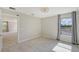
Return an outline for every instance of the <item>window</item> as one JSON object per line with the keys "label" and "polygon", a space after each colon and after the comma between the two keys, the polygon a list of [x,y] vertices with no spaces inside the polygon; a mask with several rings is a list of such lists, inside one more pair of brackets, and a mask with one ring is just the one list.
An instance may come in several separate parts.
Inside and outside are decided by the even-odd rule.
{"label": "window", "polygon": [[61,31],[60,33],[66,35],[72,35],[72,18],[63,18],[62,20],[61,18],[61,23],[60,27]]}

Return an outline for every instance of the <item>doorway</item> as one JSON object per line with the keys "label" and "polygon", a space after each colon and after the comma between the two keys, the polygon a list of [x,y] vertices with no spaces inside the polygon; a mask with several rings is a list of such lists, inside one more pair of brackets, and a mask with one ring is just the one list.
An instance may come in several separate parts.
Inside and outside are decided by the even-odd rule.
{"label": "doorway", "polygon": [[60,40],[67,42],[73,43],[72,42],[72,37],[73,29],[72,31],[73,25],[72,13],[68,13],[66,14],[62,14],[60,17]]}
{"label": "doorway", "polygon": [[3,41],[3,51],[5,51],[9,48],[17,44],[18,39],[17,30],[17,18],[16,14],[15,14],[12,12],[8,10],[6,11],[7,10],[2,10],[2,27]]}

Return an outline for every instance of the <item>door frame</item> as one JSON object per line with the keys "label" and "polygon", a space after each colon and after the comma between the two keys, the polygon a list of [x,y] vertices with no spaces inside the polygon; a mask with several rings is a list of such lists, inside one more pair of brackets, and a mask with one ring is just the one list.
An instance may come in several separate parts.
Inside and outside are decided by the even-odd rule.
{"label": "door frame", "polygon": [[[61,17],[62,14],[58,15],[58,32],[57,37],[58,39],[56,40],[61,40],[60,35],[61,37],[60,30],[62,29],[60,29]],[[72,12],[69,13],[71,13],[72,21],[72,35],[73,36],[73,20]],[[74,37],[72,37],[71,36],[71,44],[72,42],[72,38]]]}

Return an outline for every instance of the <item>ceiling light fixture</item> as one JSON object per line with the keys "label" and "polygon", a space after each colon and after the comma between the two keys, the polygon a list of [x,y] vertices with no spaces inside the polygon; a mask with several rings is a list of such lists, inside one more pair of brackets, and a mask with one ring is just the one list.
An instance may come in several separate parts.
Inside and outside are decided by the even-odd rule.
{"label": "ceiling light fixture", "polygon": [[49,9],[48,7],[41,7],[40,10],[41,12],[46,13],[50,10]]}

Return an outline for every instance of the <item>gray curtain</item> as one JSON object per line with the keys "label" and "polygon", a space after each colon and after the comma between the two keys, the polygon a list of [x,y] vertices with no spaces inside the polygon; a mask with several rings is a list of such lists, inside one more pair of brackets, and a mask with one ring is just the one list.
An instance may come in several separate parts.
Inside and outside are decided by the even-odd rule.
{"label": "gray curtain", "polygon": [[72,29],[72,43],[74,44],[78,44],[77,39],[77,23],[76,19],[77,21],[76,16],[76,12],[74,12],[76,11],[72,12],[72,20],[73,24]]}
{"label": "gray curtain", "polygon": [[60,15],[58,15],[58,29],[57,36],[57,40],[60,40]]}

